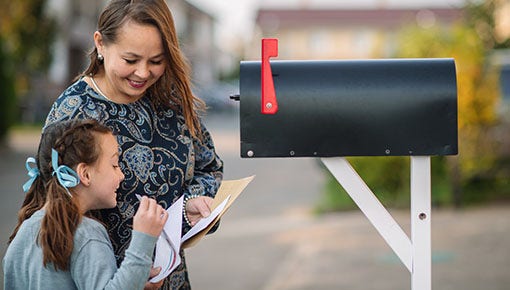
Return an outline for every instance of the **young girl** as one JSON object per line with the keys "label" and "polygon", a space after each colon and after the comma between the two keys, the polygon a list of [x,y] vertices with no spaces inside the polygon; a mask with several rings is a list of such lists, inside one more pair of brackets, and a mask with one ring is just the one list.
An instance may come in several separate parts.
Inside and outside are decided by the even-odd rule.
{"label": "young girl", "polygon": [[116,203],[116,191],[124,177],[118,165],[118,144],[110,129],[92,120],[74,120],[55,123],[47,127],[41,137],[38,153],[36,167],[30,167],[30,163],[36,162],[32,157],[27,160],[27,167],[31,178],[23,188],[29,190],[19,214],[18,224],[10,238],[10,243],[3,261],[4,289],[143,289],[149,275],[155,243],[168,217],[167,212],[152,199],[143,196],[138,210],[134,216],[132,238],[124,260],[118,269],[111,244],[104,226],[94,219],[84,216],[91,210],[115,207]]}

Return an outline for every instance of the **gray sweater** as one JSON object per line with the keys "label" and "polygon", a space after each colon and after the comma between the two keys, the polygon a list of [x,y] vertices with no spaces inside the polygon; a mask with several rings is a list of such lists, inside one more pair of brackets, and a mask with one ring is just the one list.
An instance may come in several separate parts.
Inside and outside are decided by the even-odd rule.
{"label": "gray sweater", "polygon": [[148,279],[152,261],[153,249],[158,238],[133,230],[131,241],[124,260],[119,268],[117,268],[113,250],[105,228],[98,222],[92,219],[84,217],[74,236],[74,246],[68,271],[56,271],[51,263],[43,267],[42,251],[36,242],[45,211],[41,210],[34,213],[32,217],[24,221],[15,238],[9,246],[3,259],[4,281],[4,289],[138,289],[142,289]]}

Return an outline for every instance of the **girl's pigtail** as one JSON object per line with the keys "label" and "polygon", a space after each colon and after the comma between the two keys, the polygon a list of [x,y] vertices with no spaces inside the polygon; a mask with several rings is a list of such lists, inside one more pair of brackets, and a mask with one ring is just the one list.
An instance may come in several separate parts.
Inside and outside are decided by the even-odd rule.
{"label": "girl's pigtail", "polygon": [[39,244],[43,250],[43,263],[46,267],[48,263],[52,263],[56,270],[68,270],[70,259],[73,249],[74,244],[73,240],[74,234],[81,221],[82,216],[76,203],[76,199],[70,197],[63,186],[61,186],[56,178],[52,178],[49,182],[47,188],[47,200],[45,216],[42,220],[41,229],[39,235]]}
{"label": "girl's pigtail", "polygon": [[18,212],[18,221],[16,226],[13,232],[9,238],[9,244],[13,240],[17,233],[21,225],[24,221],[32,216],[35,212],[43,207],[46,201],[46,192],[44,182],[42,178],[39,176],[33,181],[32,185],[26,194],[21,208]]}

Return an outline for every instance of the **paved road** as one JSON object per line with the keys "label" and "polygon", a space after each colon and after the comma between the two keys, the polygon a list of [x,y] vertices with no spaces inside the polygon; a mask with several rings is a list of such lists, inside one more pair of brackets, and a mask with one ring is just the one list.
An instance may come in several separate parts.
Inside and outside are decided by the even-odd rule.
{"label": "paved road", "polygon": [[[255,174],[256,178],[243,193],[225,216],[218,232],[206,238],[194,247],[187,250],[187,258],[193,287],[197,290],[295,290],[350,289],[398,290],[410,289],[410,275],[361,212],[355,211],[316,216],[311,213],[315,202],[319,199],[324,179],[323,169],[315,159],[304,158],[290,159],[239,159],[239,130],[237,118],[232,114],[207,118],[207,124],[212,134],[219,152],[225,162],[225,179],[233,179]],[[458,211],[434,209],[432,213],[433,289],[444,290],[452,289],[475,290],[485,289],[496,290],[510,289],[510,224],[510,207],[499,206]],[[20,188],[25,179],[24,159],[35,150],[39,138],[33,134],[15,134],[10,142],[10,149],[0,149],[0,184],[3,189],[0,211],[1,240],[5,242],[16,221],[16,213],[23,197]],[[409,216],[408,211],[390,211],[405,231],[409,233]],[[3,257],[6,245],[2,242],[0,249]]]}

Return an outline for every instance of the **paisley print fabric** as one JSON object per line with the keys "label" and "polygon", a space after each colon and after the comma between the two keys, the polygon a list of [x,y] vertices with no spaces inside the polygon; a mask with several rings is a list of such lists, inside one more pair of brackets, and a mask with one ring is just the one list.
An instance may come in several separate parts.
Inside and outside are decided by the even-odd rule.
{"label": "paisley print fabric", "polygon": [[[135,194],[145,195],[155,198],[163,207],[167,208],[182,195],[196,194],[214,197],[223,177],[223,163],[216,153],[209,132],[202,126],[204,140],[196,140],[192,138],[181,114],[170,109],[154,109],[148,95],[131,104],[117,104],[105,99],[94,91],[83,79],[79,79],[62,93],[54,103],[46,120],[46,125],[64,120],[77,118],[86,119],[95,119],[110,127],[116,135],[120,148],[119,164],[125,176],[118,191],[116,208],[100,211],[100,217],[107,227],[119,265],[130,242],[132,219],[139,204]],[[190,289],[183,252],[181,252],[182,263],[166,280],[162,289]],[[190,229],[183,222],[183,234]]]}

